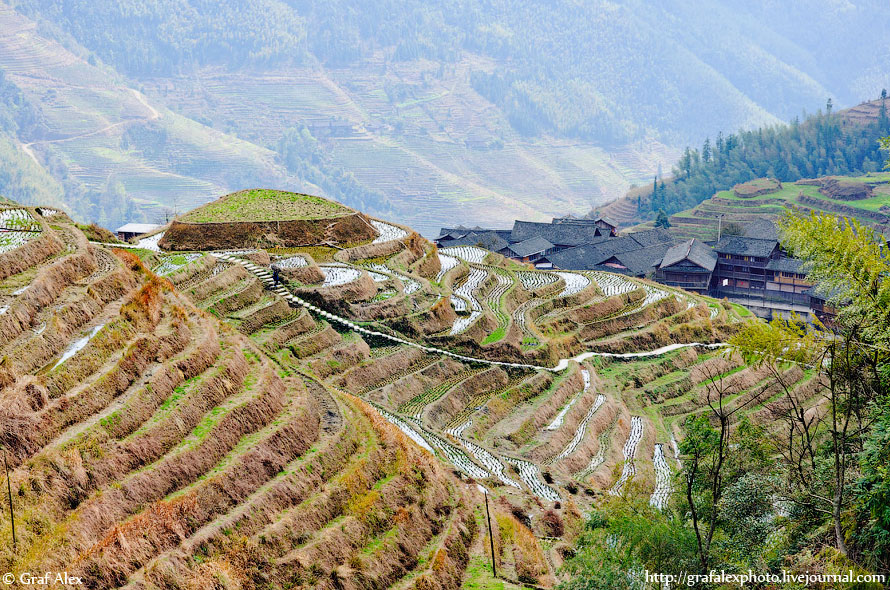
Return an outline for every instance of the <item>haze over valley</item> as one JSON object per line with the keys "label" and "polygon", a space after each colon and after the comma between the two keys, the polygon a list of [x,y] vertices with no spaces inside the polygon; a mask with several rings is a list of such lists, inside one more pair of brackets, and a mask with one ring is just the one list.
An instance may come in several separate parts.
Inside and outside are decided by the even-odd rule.
{"label": "haze over valley", "polygon": [[0,192],[25,203],[56,202],[81,218],[113,228],[125,221],[161,221],[232,190],[253,186],[273,186],[327,196],[372,213],[400,219],[430,236],[441,226],[462,222],[507,227],[513,218],[540,220],[569,213],[580,214],[622,195],[631,184],[645,185],[659,170],[667,176],[687,142],[697,145],[707,136],[782,122],[823,107],[828,96],[838,108],[874,98],[889,82],[879,66],[888,60],[883,44],[860,50],[861,39],[887,31],[890,12],[881,2],[836,3],[802,2],[791,9],[772,2],[622,3],[554,2],[544,14],[516,3],[383,3],[373,12],[352,1],[291,3],[276,0],[255,4],[152,3],[33,0],[0,5],[0,113]]}

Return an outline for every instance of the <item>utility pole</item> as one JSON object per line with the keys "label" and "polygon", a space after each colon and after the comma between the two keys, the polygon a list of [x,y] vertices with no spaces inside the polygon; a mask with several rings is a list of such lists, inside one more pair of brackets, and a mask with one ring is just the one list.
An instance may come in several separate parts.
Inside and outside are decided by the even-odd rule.
{"label": "utility pole", "polygon": [[[7,453],[5,448],[4,451],[4,465],[7,481],[7,486],[9,509],[12,528],[12,533],[13,549],[15,552],[16,546],[16,538],[14,518],[11,490],[11,484],[7,460]],[[490,521],[489,526],[490,528]]]}
{"label": "utility pole", "polygon": [[497,579],[496,563],[493,539],[493,535],[488,500],[488,492],[481,486],[479,486],[484,495],[489,535],[491,554],[493,576]]}
{"label": "utility pole", "polygon": [[718,242],[720,241],[722,234],[722,219],[724,215],[725,214],[720,214],[718,217]]}

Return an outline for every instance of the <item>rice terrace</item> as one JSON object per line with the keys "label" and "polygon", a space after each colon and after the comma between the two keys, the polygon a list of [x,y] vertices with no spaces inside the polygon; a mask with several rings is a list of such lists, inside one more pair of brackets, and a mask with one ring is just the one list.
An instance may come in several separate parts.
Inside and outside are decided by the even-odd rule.
{"label": "rice terrace", "polygon": [[[765,369],[747,365],[719,347],[744,320],[734,306],[662,285],[603,272],[537,271],[478,247],[440,250],[407,227],[371,218],[321,198],[270,191],[244,191],[190,212],[139,244],[92,242],[63,212],[4,204],[3,219],[31,219],[35,235],[0,252],[0,318],[3,445],[10,461],[18,547],[12,550],[8,512],[0,516],[3,566],[40,570],[64,567],[91,580],[91,587],[203,587],[458,588],[469,578],[483,584],[493,542],[499,577],[507,583],[551,587],[594,499],[632,487],[646,491],[653,506],[663,507],[678,468],[677,444],[683,419],[704,413],[716,386],[732,391],[731,402],[756,422],[782,397]],[[287,247],[274,232],[246,236],[225,226],[239,223],[241,209],[251,210],[246,224],[325,223],[301,234],[322,238],[316,242]],[[784,370],[789,386],[814,395],[811,371],[789,364]],[[216,250],[191,248],[205,222],[226,229],[211,235]],[[482,490],[488,495],[495,536],[489,540]],[[333,232],[340,219],[356,221]],[[177,222],[193,228],[177,235]]]}
{"label": "rice terrace", "polygon": [[890,7],[886,0],[530,2],[516,0],[286,1],[0,0],[0,588],[168,590],[756,590],[880,590],[890,576],[890,65],[886,45]]}

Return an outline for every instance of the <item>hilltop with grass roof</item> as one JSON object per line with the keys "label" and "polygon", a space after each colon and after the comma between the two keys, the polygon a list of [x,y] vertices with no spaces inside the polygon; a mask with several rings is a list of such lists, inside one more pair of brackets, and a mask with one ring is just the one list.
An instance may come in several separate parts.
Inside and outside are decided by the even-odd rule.
{"label": "hilltop with grass roof", "polygon": [[327,242],[344,243],[362,242],[374,238],[376,233],[368,218],[363,214],[334,201],[317,196],[272,189],[248,189],[229,194],[189,212],[173,221],[161,242],[163,248],[173,250],[215,249],[257,247],[293,247]]}

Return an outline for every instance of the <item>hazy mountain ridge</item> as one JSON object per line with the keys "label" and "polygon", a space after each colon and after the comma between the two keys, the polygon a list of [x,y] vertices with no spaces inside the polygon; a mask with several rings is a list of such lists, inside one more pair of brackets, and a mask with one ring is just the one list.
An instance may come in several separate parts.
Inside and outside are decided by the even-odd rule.
{"label": "hazy mountain ridge", "polygon": [[[583,3],[556,3],[546,13],[505,2],[483,5],[473,2],[383,4],[369,12],[352,0],[321,4],[266,1],[259,10],[224,1],[210,8],[199,1],[175,5],[39,0],[18,3],[3,17],[28,34],[8,37],[0,67],[40,114],[41,125],[28,132],[4,127],[9,146],[19,145],[44,170],[9,174],[0,191],[31,203],[26,175],[51,176],[60,187],[42,191],[41,199],[69,204],[78,215],[111,225],[122,220],[163,216],[165,210],[184,210],[227,190],[269,184],[324,194],[373,213],[399,216],[427,234],[460,214],[460,221],[499,224],[505,216],[538,219],[568,212],[580,213],[623,194],[630,184],[647,182],[659,167],[668,170],[679,154],[677,147],[708,133],[774,123],[820,106],[830,94],[839,106],[856,102],[864,87],[882,82],[873,72],[879,53],[845,65],[832,52],[883,30],[890,13],[875,2],[857,3],[840,16],[807,6],[797,11],[763,1],[750,6]],[[23,160],[12,148],[3,158],[6,170],[20,170]],[[349,131],[330,134],[324,126],[336,123]],[[300,133],[311,136],[294,147],[292,139]],[[142,105],[128,87],[142,90]],[[27,60],[15,59],[20,51],[33,53]],[[55,86],[71,86],[67,95]]]}

